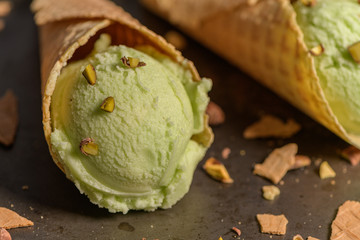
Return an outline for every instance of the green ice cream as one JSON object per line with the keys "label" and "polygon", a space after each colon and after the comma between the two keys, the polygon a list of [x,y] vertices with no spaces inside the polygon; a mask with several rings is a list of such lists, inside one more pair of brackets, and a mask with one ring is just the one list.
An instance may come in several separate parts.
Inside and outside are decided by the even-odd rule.
{"label": "green ice cream", "polygon": [[[52,99],[51,109],[53,129],[51,136],[52,149],[58,157],[67,175],[76,185],[79,190],[87,195],[93,203],[106,208],[111,212],[126,212],[131,209],[142,209],[151,211],[157,208],[169,208],[179,200],[188,191],[196,165],[203,157],[208,148],[190,139],[193,135],[202,132],[204,128],[204,114],[208,101],[207,93],[211,87],[211,80],[203,79],[199,82],[194,82],[190,72],[168,58],[147,47],[140,51],[122,45],[109,47],[101,41],[95,45],[97,53],[83,60],[71,63],[63,69],[57,83]],[[80,141],[91,137],[98,146],[99,151],[97,155],[84,155],[79,148]],[[96,85],[90,85],[81,73],[90,62],[94,66],[97,76]],[[111,95],[115,101],[115,110],[110,113],[99,108],[103,100]],[[120,60],[124,57],[132,57],[144,62],[146,66],[132,68],[127,66]]]}
{"label": "green ice cream", "polygon": [[349,133],[360,134],[360,66],[352,58],[347,48],[354,43],[360,41],[360,6],[357,0],[317,0],[316,4],[312,7],[308,7],[304,5],[299,0],[294,4],[294,8],[297,14],[297,21],[304,35],[304,39],[306,44],[309,49],[322,44],[325,50],[323,54],[314,58],[315,65],[320,81],[321,86],[329,103],[331,108],[341,124]]}

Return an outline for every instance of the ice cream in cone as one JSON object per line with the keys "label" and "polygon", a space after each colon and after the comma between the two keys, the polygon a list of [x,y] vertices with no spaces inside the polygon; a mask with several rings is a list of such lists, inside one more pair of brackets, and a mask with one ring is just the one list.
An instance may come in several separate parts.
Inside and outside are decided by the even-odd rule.
{"label": "ice cream in cone", "polygon": [[189,189],[196,165],[202,158],[213,140],[213,134],[208,125],[205,111],[208,101],[207,93],[211,87],[211,80],[201,79],[192,63],[184,57],[163,39],[146,28],[119,7],[106,0],[85,0],[81,1],[57,0],[35,0],[32,4],[36,22],[39,25],[42,69],[43,121],[45,137],[54,161],[79,190],[87,195],[92,202],[113,212],[126,212],[131,209],[152,211],[157,208],[169,208],[182,198]]}
{"label": "ice cream in cone", "polygon": [[360,39],[359,28],[359,22],[360,6],[356,0],[346,0],[342,1],[330,0],[305,1],[275,0],[235,0],[227,1],[205,0],[194,1],[190,0],[141,0],[147,7],[171,22],[196,39],[246,72],[260,82],[265,85],[339,136],[355,146],[360,147],[360,120],[359,116],[360,107],[357,94],[360,89],[360,82],[357,77],[360,70],[357,53],[360,47],[357,43]]}

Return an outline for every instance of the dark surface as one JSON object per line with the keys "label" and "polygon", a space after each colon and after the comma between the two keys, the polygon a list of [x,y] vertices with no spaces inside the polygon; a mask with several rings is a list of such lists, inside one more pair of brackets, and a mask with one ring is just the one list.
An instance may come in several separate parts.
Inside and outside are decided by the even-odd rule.
{"label": "dark surface", "polygon": [[[346,143],[241,72],[194,41],[188,39],[188,46],[183,52],[184,56],[194,61],[201,75],[213,78],[214,86],[210,94],[213,100],[223,107],[227,117],[226,124],[214,128],[216,139],[206,156],[216,156],[221,160],[221,152],[224,147],[229,147],[232,151],[229,158],[223,161],[235,182],[230,185],[222,184],[209,178],[201,168],[202,161],[195,173],[193,183],[188,194],[171,209],[152,212],[132,211],[127,214],[112,214],[90,203],[63,174],[52,161],[43,136],[41,117],[40,79],[37,30],[28,7],[29,1],[14,1],[15,6],[12,12],[6,19],[6,28],[0,32],[0,97],[9,88],[14,90],[19,99],[20,124],[14,146],[7,148],[0,145],[0,206],[7,207],[30,219],[36,224],[32,227],[9,230],[14,239],[139,239],[143,237],[162,240],[217,239],[221,236],[225,239],[234,239],[234,234],[230,229],[234,226],[240,228],[242,232],[241,239],[269,239],[269,235],[260,233],[258,224],[255,217],[257,213],[285,214],[289,221],[286,236],[275,236],[271,239],[291,239],[296,234],[300,234],[305,238],[310,235],[324,240],[330,237],[330,225],[336,214],[337,209],[345,200],[359,200],[360,196],[360,167],[354,167],[338,157],[337,150],[347,146]],[[255,162],[261,162],[274,147],[281,146],[290,141],[298,144],[300,153],[310,156],[313,160],[320,158],[327,160],[337,173],[335,185],[331,185],[330,180],[320,180],[317,167],[313,163],[309,168],[289,172],[284,179],[285,184],[280,187],[281,195],[273,202],[262,199],[261,186],[271,184],[265,179],[252,175],[252,168]],[[256,120],[263,113],[271,113],[284,119],[292,117],[302,124],[303,129],[296,136],[286,140],[245,140],[242,136],[243,129]],[[139,19],[142,23],[161,35],[174,28],[145,10],[135,1],[116,1]],[[246,150],[246,156],[240,156],[240,150]],[[29,190],[22,190],[22,185],[29,185]]]}

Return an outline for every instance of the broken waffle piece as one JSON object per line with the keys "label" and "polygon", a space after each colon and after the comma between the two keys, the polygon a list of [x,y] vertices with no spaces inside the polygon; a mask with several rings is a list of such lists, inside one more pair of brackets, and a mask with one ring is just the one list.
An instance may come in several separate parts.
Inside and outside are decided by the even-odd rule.
{"label": "broken waffle piece", "polygon": [[0,97],[0,143],[5,144],[3,145],[9,146],[14,142],[17,128],[18,124],[18,108],[17,99],[13,92],[11,90],[7,90],[5,94],[1,99]]}
{"label": "broken waffle piece", "polygon": [[260,225],[261,231],[263,233],[273,234],[280,235],[285,235],[286,233],[286,228],[288,221],[284,215],[283,214],[279,215],[265,214],[257,214],[256,216],[258,221]]}
{"label": "broken waffle piece", "polygon": [[215,103],[211,101],[210,101],[208,105],[206,111],[206,113],[209,117],[209,125],[214,126],[219,125],[225,122],[225,114],[221,107]]}
{"label": "broken waffle piece", "polygon": [[6,229],[2,228],[0,228],[0,240],[10,240],[12,239],[10,234]]}
{"label": "broken waffle piece", "polygon": [[4,29],[5,25],[5,24],[4,20],[0,19],[0,31],[2,31]]}
{"label": "broken waffle piece", "polygon": [[313,237],[310,236],[306,239],[309,240],[320,240],[320,239]]}
{"label": "broken waffle piece", "polygon": [[270,153],[268,157],[266,158],[262,164],[257,164],[255,165],[253,173],[269,179],[275,184],[278,184],[285,175],[290,168],[295,164],[295,156],[298,150],[298,146],[294,143],[290,143],[280,148],[275,149],[274,151]]}
{"label": "broken waffle piece", "polygon": [[244,132],[243,135],[245,139],[266,138],[272,137],[281,138],[289,138],[298,132],[302,128],[299,124],[292,119],[288,119],[286,123],[285,123],[280,119],[274,116],[270,115],[263,115],[260,120],[247,127]]}
{"label": "broken waffle piece", "polygon": [[360,160],[360,150],[357,148],[353,146],[350,146],[344,149],[340,152],[341,157],[342,157],[347,160],[351,163],[351,165],[355,166],[359,164]]}
{"label": "broken waffle piece", "polygon": [[347,201],[339,207],[338,212],[335,219],[332,223],[331,228],[332,230],[330,240],[360,240],[360,202],[352,201]]}
{"label": "broken waffle piece", "polygon": [[279,195],[280,195],[280,189],[277,187],[273,185],[268,185],[270,186],[263,186],[262,189],[263,193],[263,197],[264,199],[272,201],[273,200]]}
{"label": "broken waffle piece", "polygon": [[22,227],[33,226],[34,224],[33,222],[19,215],[15,212],[6,208],[2,207],[0,207],[0,228],[9,229],[13,228]]}
{"label": "broken waffle piece", "polygon": [[8,15],[10,13],[11,9],[11,5],[10,1],[0,1],[0,17],[4,17]]}
{"label": "broken waffle piece", "polygon": [[233,183],[233,179],[230,176],[225,167],[221,162],[216,159],[212,157],[208,159],[207,160],[203,166],[203,169],[214,179],[220,181],[224,183]]}
{"label": "broken waffle piece", "polygon": [[336,176],[336,173],[335,172],[328,163],[327,161],[323,161],[320,166],[319,170],[319,174],[321,179],[331,178]]}
{"label": "broken waffle piece", "polygon": [[311,165],[311,160],[308,156],[302,155],[296,155],[295,157],[295,161],[294,165],[291,166],[289,170],[292,170],[297,169]]}

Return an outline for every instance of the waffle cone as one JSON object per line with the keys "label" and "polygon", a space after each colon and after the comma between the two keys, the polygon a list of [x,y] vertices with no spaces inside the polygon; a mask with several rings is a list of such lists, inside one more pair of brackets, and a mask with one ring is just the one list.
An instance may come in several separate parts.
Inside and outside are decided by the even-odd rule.
{"label": "waffle cone", "polygon": [[[51,141],[50,136],[52,131],[51,114],[50,110],[51,98],[55,88],[57,79],[60,74],[61,70],[69,61],[83,58],[89,54],[93,47],[95,41],[101,33],[109,33],[112,39],[112,45],[117,45],[121,44],[131,47],[142,45],[149,45],[166,55],[185,68],[190,70],[194,81],[199,81],[200,79],[196,69],[191,61],[184,59],[180,53],[173,46],[141,24],[121,8],[107,0],[83,0],[79,1],[69,0],[34,0],[31,6],[32,11],[35,13],[35,19],[36,23],[39,27],[39,31],[41,58],[41,76],[42,82],[41,86],[42,96],[43,124],[45,136],[49,149],[54,161],[63,172],[65,170],[51,149]],[[213,140],[213,135],[210,128],[206,125],[203,137]]]}
{"label": "waffle cone", "polygon": [[205,0],[142,0],[143,4],[156,13],[168,20],[223,57],[281,96],[295,106],[345,140],[354,145],[360,147],[360,137],[349,133],[343,128],[332,111],[325,97],[317,74],[315,69],[313,56],[309,52],[303,40],[303,34],[296,21],[296,14],[289,0],[237,0],[227,1]]}

